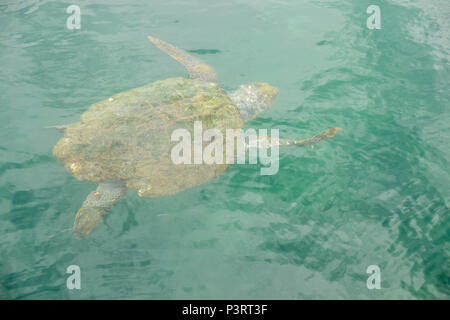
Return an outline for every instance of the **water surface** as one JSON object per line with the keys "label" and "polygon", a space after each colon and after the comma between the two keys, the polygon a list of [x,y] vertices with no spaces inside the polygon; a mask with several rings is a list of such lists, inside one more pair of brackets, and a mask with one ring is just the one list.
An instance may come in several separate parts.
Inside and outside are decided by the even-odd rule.
{"label": "water surface", "polygon": [[[158,1],[79,1],[82,17],[80,30],[66,29],[68,1],[0,0],[0,298],[7,299],[330,299],[446,299],[450,298],[449,233],[450,182],[449,39],[450,8],[447,1],[331,1],[308,0]],[[119,92],[172,76],[188,76],[184,68],[148,43],[146,35],[153,35],[186,49],[216,68],[220,84],[229,91],[248,81],[267,81],[281,90],[273,107],[246,126],[256,128],[278,128],[282,136],[303,138],[333,126],[345,128],[339,135],[312,148],[280,148],[280,170],[276,176],[261,176],[258,166],[236,165],[219,178],[171,197],[140,198],[133,191],[106,216],[105,223],[88,238],[76,241],[70,232],[74,215],[96,184],[74,179],[50,153],[62,133],[43,126],[75,122],[90,105]],[[67,290],[65,269],[72,264],[81,266],[82,290]],[[382,290],[366,289],[366,267],[378,264],[382,275]],[[382,30],[368,30],[366,8],[373,3],[381,6]]]}

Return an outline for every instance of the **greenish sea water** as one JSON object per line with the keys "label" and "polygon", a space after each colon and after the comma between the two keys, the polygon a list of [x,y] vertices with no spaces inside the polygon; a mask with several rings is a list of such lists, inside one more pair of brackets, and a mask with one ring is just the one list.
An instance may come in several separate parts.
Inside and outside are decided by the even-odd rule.
{"label": "greenish sea water", "polygon": [[[0,0],[0,299],[450,299],[450,161],[450,117],[449,92],[450,6],[448,1],[432,0],[401,1],[361,0],[234,0],[82,1]],[[77,241],[70,232],[75,214],[87,195],[96,187],[94,183],[74,179],[50,153],[62,133],[43,126],[75,122],[90,105],[119,92],[172,76],[188,76],[183,67],[163,54],[145,38],[151,34],[191,52],[216,68],[220,84],[229,91],[248,81],[267,81],[281,90],[274,106],[247,125],[256,128],[278,128],[282,136],[306,137],[332,126],[343,127],[342,133],[311,148],[280,148],[280,171],[274,176],[261,176],[258,166],[235,165],[219,178],[171,197],[141,198],[133,191],[106,216],[105,222],[90,237]],[[81,290],[66,289],[66,267],[77,264],[81,269]],[[81,30],[66,29],[67,7],[72,4],[81,6]],[[381,6],[381,30],[368,30],[366,8],[373,4]],[[381,272],[381,290],[369,290],[366,285],[368,265],[379,265]]]}

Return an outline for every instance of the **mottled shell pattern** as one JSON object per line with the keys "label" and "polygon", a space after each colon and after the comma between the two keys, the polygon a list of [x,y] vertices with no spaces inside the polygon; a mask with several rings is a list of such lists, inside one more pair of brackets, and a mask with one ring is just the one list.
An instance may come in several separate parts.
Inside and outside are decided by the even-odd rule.
{"label": "mottled shell pattern", "polygon": [[[212,128],[219,130],[225,138],[225,129],[237,129],[243,127],[243,121],[237,108],[222,88],[215,83],[204,81],[200,79],[170,78],[117,94],[101,102],[94,104],[82,114],[80,122],[74,123],[67,128],[64,136],[53,149],[53,153],[77,179],[98,182],[108,180],[124,180],[128,188],[138,190],[139,196],[157,196],[174,194],[214,178],[224,172],[230,166],[226,164],[199,165],[193,164],[174,164],[171,158],[171,150],[176,143],[171,141],[171,135],[174,130],[180,128],[188,130],[193,138],[194,121],[202,121],[203,131]],[[225,139],[223,150],[226,150]]]}

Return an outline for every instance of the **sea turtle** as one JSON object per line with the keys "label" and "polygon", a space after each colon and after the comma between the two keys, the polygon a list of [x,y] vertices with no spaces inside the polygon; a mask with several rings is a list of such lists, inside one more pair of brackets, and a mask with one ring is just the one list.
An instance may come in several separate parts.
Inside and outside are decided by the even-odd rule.
{"label": "sea turtle", "polygon": [[[172,195],[216,177],[223,173],[231,165],[227,164],[174,164],[170,156],[173,145],[171,134],[176,128],[184,128],[192,132],[194,121],[202,120],[203,130],[214,128],[222,132],[226,129],[241,128],[244,123],[270,107],[278,93],[278,89],[264,82],[254,82],[241,85],[237,90],[227,93],[217,83],[217,75],[214,69],[199,59],[176,47],[149,35],[148,39],[161,50],[182,64],[190,72],[190,78],[171,78],[151,83],[141,87],[117,94],[108,99],[94,104],[82,114],[79,122],[66,126],[55,127],[65,130],[65,135],[57,143],[53,149],[53,153],[74,177],[80,180],[88,180],[98,183],[98,188],[89,194],[75,217],[73,232],[79,238],[89,235],[113,206],[123,198],[129,189],[137,190],[140,196],[157,196]],[[309,139],[297,140],[267,139],[271,144],[301,146],[314,144],[339,132],[340,128],[331,128]]]}

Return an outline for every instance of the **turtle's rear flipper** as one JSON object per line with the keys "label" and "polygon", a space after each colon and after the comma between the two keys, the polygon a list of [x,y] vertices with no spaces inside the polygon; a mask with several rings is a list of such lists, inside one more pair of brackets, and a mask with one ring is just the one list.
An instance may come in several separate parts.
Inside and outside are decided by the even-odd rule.
{"label": "turtle's rear flipper", "polygon": [[81,238],[89,235],[103,219],[103,218],[112,208],[118,202],[126,195],[127,191],[125,182],[116,180],[107,181],[101,182],[96,190],[90,193],[77,213],[75,218],[75,222],[73,228],[73,233],[79,238]]}
{"label": "turtle's rear flipper", "polygon": [[217,82],[217,74],[215,70],[210,66],[199,59],[176,47],[170,44],[151,36],[148,36],[148,39],[161,50],[170,55],[174,59],[183,64],[190,74],[192,78],[197,79],[201,79],[205,81],[213,82]]}

